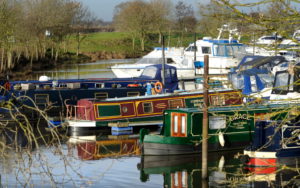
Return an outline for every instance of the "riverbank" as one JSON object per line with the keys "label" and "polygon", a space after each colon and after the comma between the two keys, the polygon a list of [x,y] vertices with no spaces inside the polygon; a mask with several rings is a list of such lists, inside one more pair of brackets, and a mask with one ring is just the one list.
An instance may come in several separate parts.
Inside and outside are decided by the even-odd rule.
{"label": "riverbank", "polygon": [[[120,59],[137,58],[141,57],[151,51],[153,47],[162,46],[158,42],[158,35],[149,35],[149,37],[145,44],[145,51],[140,51],[140,44],[139,40],[136,40],[134,50],[132,47],[132,40],[128,33],[118,32],[99,32],[97,33],[93,33],[83,34],[84,38],[80,44],[79,50],[80,54],[79,56],[76,55],[78,44],[75,36],[71,36],[69,40],[64,47],[64,51],[67,51],[67,53],[63,53],[59,55],[57,61],[51,58],[49,54],[43,58],[36,61],[35,60],[31,62],[28,59],[22,58],[19,63],[15,65],[13,69],[2,74],[2,77],[7,77],[8,74],[10,80],[20,80],[37,79],[32,77],[32,71],[42,71],[52,69],[58,69],[66,65],[91,62],[95,62],[99,60]],[[178,35],[173,35],[167,40],[169,46],[178,46]],[[193,35],[189,35],[185,37],[182,43],[183,46],[186,46],[189,42],[193,40]]]}

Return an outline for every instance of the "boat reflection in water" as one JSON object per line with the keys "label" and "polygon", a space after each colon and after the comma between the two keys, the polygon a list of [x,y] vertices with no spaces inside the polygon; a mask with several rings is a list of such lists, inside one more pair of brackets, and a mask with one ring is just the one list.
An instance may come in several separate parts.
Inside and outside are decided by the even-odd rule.
{"label": "boat reflection in water", "polygon": [[241,163],[238,158],[239,153],[236,151],[231,151],[229,152],[212,152],[208,154],[208,176],[209,174],[208,182],[203,182],[201,178],[201,155],[179,155],[157,156],[141,156],[141,161],[137,166],[140,171],[140,181],[147,182],[151,177],[151,175],[163,175],[164,187],[175,188],[181,188],[216,187],[238,187],[242,186],[251,187],[282,187],[286,186],[291,187],[300,187],[300,172],[297,171],[297,166],[290,166],[287,169],[286,166],[270,167],[264,169],[260,168],[245,168]]}
{"label": "boat reflection in water", "polygon": [[[300,175],[298,163],[295,163],[287,165],[286,163],[281,163],[283,164],[278,164],[278,166],[277,167],[273,166],[265,167],[246,167],[244,168],[245,172],[249,175],[246,178],[246,179],[248,183],[252,187],[300,187]],[[296,161],[300,162],[300,158]]]}
{"label": "boat reflection in water", "polygon": [[74,147],[80,160],[97,160],[103,158],[114,157],[129,156],[133,156],[140,155],[140,151],[138,143],[138,136],[136,135],[122,134],[124,135],[102,135],[98,136],[94,135],[86,136],[74,136],[70,137],[68,141],[68,145],[69,153],[74,151]]}

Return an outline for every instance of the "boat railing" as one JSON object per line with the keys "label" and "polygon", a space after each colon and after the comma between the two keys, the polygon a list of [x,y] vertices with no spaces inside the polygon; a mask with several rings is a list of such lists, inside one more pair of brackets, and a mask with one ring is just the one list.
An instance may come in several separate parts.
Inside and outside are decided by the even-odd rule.
{"label": "boat railing", "polygon": [[66,105],[67,111],[66,119],[69,120],[88,120],[87,111],[87,110],[86,106],[69,105]]}
{"label": "boat railing", "polygon": [[300,148],[300,126],[283,125],[282,128],[281,134],[282,140],[281,144],[283,149],[293,149]]}

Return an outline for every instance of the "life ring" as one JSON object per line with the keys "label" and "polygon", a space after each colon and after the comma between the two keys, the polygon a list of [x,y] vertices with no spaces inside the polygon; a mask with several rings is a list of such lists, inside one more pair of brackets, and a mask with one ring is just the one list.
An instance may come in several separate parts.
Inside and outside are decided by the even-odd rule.
{"label": "life ring", "polygon": [[161,92],[163,88],[163,86],[161,82],[156,82],[154,85],[154,89],[156,93],[161,93]]}
{"label": "life ring", "polygon": [[10,83],[7,81],[4,85],[4,87],[6,90],[10,90]]}

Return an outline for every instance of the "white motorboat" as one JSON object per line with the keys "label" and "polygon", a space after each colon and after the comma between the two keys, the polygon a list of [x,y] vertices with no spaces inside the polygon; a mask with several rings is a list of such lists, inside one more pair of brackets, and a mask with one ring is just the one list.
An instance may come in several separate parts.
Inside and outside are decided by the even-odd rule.
{"label": "white motorboat", "polygon": [[[240,43],[232,37],[232,36],[236,30],[229,30],[227,25],[219,29],[219,35],[217,39],[213,39],[210,37],[205,37],[202,39],[190,44],[186,49],[180,48],[165,48],[165,63],[176,67],[177,69],[178,78],[190,78],[196,75],[203,75],[204,59],[204,55],[209,55],[209,71],[210,75],[219,76],[226,76],[230,69],[237,66],[242,56],[246,54],[245,45]],[[162,48],[155,48],[152,52],[140,59],[141,60],[134,64],[129,64],[115,65],[110,68],[117,77],[135,77],[139,76],[144,68],[145,67],[151,64],[162,63]],[[221,36],[224,31],[229,31],[229,39],[221,39]]]}
{"label": "white motorboat", "polygon": [[252,42],[254,43],[253,44],[247,47],[246,50],[249,54],[263,56],[273,56],[275,55],[280,56],[284,56],[287,60],[291,60],[298,61],[299,59],[299,45],[297,41],[300,41],[300,36],[299,38],[300,30],[296,30],[293,35],[292,39],[286,39],[279,35],[266,35],[261,37],[257,40]]}

